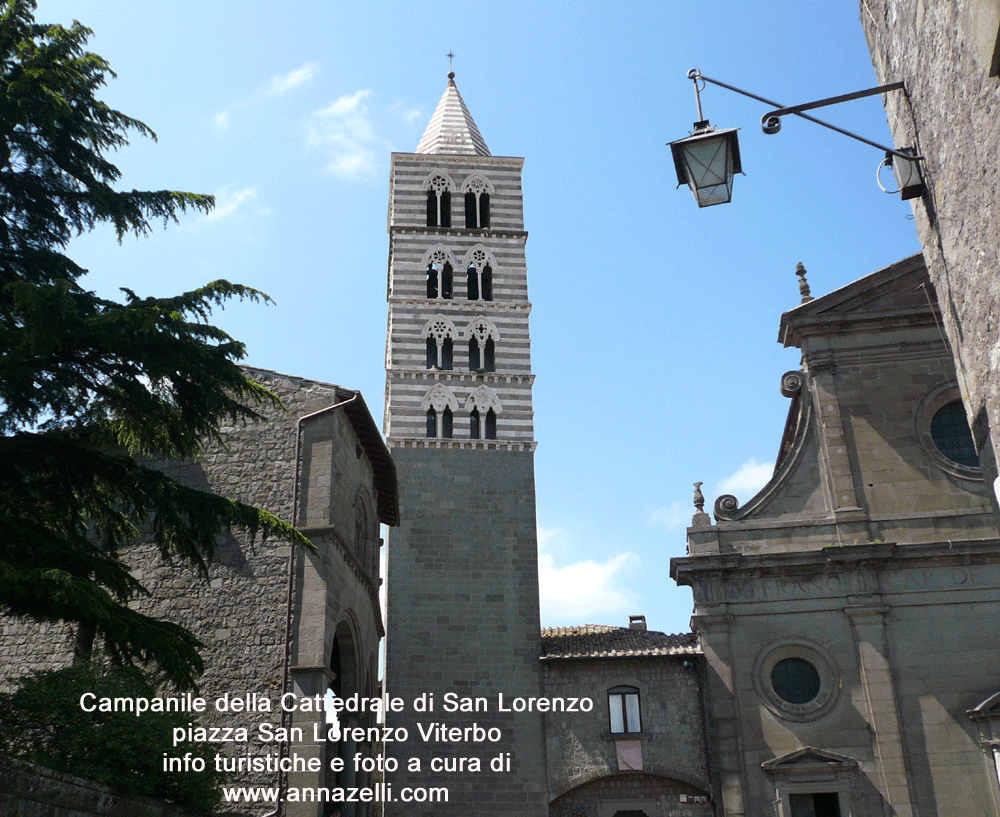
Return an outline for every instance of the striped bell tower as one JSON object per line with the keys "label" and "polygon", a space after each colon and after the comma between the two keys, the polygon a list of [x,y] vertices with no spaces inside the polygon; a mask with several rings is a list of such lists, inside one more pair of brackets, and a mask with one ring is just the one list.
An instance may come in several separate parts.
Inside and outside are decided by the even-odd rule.
{"label": "striped bell tower", "polygon": [[[385,747],[401,766],[391,778],[395,786],[448,786],[449,803],[387,804],[386,815],[546,815],[547,807],[543,736],[538,714],[498,712],[499,698],[538,696],[540,647],[529,320],[521,179],[523,159],[492,156],[449,72],[447,86],[415,153],[393,153],[390,179],[385,434],[399,473],[401,525],[388,532],[386,691],[407,701],[407,711],[391,714],[388,725],[408,729],[409,742]],[[424,742],[418,724],[499,729],[499,742]],[[435,772],[433,768],[463,757],[479,757],[481,772]],[[446,712],[448,699],[485,700],[486,711]],[[434,711],[414,712],[410,703],[426,693]],[[509,770],[491,771],[489,761],[510,756]]]}

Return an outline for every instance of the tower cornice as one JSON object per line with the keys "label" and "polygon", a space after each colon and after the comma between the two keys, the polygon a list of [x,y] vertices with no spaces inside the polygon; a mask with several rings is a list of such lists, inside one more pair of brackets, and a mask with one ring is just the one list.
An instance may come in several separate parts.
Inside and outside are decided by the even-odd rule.
{"label": "tower cornice", "polygon": [[394,448],[462,449],[502,450],[515,451],[535,451],[537,447],[537,441],[503,440],[475,440],[452,438],[442,438],[404,437],[396,438],[389,436],[386,441],[390,450]]}
{"label": "tower cornice", "polygon": [[391,155],[391,161],[393,165],[398,160],[405,160],[430,166],[439,165],[457,165],[466,166],[473,164],[478,167],[502,166],[522,168],[524,163],[524,157],[487,156],[466,154],[448,154],[438,153],[430,154],[394,152]]}
{"label": "tower cornice", "polygon": [[401,379],[445,381],[476,382],[499,384],[524,384],[533,385],[535,378],[535,374],[513,374],[490,372],[483,373],[448,369],[432,369],[398,366],[386,366],[388,376],[397,376]]}
{"label": "tower cornice", "polygon": [[484,238],[490,240],[494,240],[498,238],[527,240],[528,232],[523,230],[472,229],[458,227],[444,228],[435,228],[394,225],[390,224],[388,230],[391,235],[413,235],[444,236],[452,238]]}
{"label": "tower cornice", "polygon": [[532,304],[527,301],[495,301],[452,299],[426,299],[391,296],[387,300],[391,307],[412,307],[414,311],[427,312],[461,312],[466,313],[472,310],[478,313],[505,312],[523,312],[530,315]]}

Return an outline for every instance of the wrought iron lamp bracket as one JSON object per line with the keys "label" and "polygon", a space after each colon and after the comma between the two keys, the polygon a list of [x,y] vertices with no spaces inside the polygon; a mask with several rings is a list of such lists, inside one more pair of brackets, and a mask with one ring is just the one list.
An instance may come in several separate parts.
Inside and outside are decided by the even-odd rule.
{"label": "wrought iron lamp bracket", "polygon": [[898,90],[905,92],[904,82],[898,82],[793,106],[785,107],[778,103],[729,84],[707,77],[696,68],[690,70],[687,75],[694,83],[699,120],[696,126],[704,121],[700,99],[700,91],[704,89],[704,84],[708,82],[761,102],[775,108],[761,117],[761,126],[764,133],[773,134],[780,130],[781,117],[788,115],[795,115],[884,151],[887,157],[893,156],[910,161],[921,160],[923,156],[891,148],[804,113],[806,111],[866,97]]}

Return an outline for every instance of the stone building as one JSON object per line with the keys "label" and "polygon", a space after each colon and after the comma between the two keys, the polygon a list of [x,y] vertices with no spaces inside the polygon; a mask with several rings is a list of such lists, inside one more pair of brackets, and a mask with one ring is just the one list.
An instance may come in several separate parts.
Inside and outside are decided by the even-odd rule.
{"label": "stone building", "polygon": [[927,187],[926,194],[911,201],[924,256],[941,304],[941,315],[956,363],[959,384],[988,484],[996,480],[1000,435],[1000,328],[995,315],[1000,298],[1000,224],[995,216],[1000,198],[1000,168],[995,157],[1000,138],[1000,3],[994,0],[860,0],[860,16],[879,83],[904,81],[907,94],[891,93],[884,98],[890,128],[897,146],[914,147],[924,158],[921,163]]}
{"label": "stone building", "polygon": [[[925,261],[916,255],[790,311],[781,318],[779,341],[802,351],[802,369],[782,377],[781,392],[792,401],[772,480],[746,503],[722,496],[712,519],[700,509],[688,531],[688,554],[671,562],[671,577],[694,590],[693,634],[648,632],[640,616],[627,628],[592,625],[539,630],[531,362],[520,158],[492,157],[451,76],[417,151],[393,154],[390,179],[385,444],[359,393],[256,369],[252,375],[281,397],[290,412],[223,432],[227,446],[168,468],[189,483],[260,505],[297,524],[317,545],[317,555],[231,537],[222,542],[210,586],[137,548],[135,572],[153,592],[146,611],[187,624],[206,645],[205,697],[244,691],[377,695],[379,641],[385,634],[379,602],[379,522],[389,526],[385,692],[406,702],[434,697],[437,710],[392,712],[386,724],[412,735],[405,744],[300,743],[284,750],[323,758],[385,755],[401,763],[391,786],[446,786],[448,803],[386,803],[383,816],[513,815],[517,817],[833,817],[1000,814],[1000,545],[990,467],[979,467],[994,423],[995,324],[972,295],[975,282],[995,300],[996,279],[983,252],[956,274],[948,253],[971,257],[994,235],[986,217],[968,237],[945,233],[942,201],[959,197],[942,162],[918,213],[922,233],[941,241]],[[2,633],[5,669],[59,665],[72,653],[67,631],[4,621]],[[502,737],[487,746],[420,740],[418,722],[499,728]],[[237,785],[364,786],[373,780],[344,773],[233,776]],[[497,711],[499,697],[592,701],[590,708],[536,712]],[[511,758],[510,768],[470,773],[453,764],[468,756]],[[951,5],[921,11],[924,31],[940,31]],[[488,710],[445,711],[448,697],[489,703]],[[315,817],[329,810],[320,804],[287,804],[285,814]],[[376,816],[376,805],[338,805],[340,817]],[[214,725],[246,725],[245,712],[217,715]],[[283,725],[309,727],[321,714],[297,713]],[[963,398],[972,406],[973,432],[964,424]],[[959,352],[954,358],[940,327],[942,319]],[[975,343],[961,321],[984,326]],[[371,725],[371,719],[346,716],[347,725]],[[877,20],[876,0],[861,4]]]}
{"label": "stone building", "polygon": [[593,700],[593,710],[549,713],[544,717],[550,817],[709,817],[713,815],[707,757],[707,738],[703,697],[704,667],[701,651],[693,634],[671,635],[647,630],[643,616],[633,616],[629,628],[593,625],[547,629],[542,632],[542,690],[548,699]]}
{"label": "stone building", "polygon": [[[449,802],[418,807],[387,806],[386,814],[543,816],[546,812],[545,762],[540,718],[496,712],[497,695],[538,697],[540,642],[534,476],[534,450],[527,284],[520,158],[492,157],[450,74],[448,84],[415,153],[391,155],[385,432],[399,475],[401,525],[388,534],[388,598],[385,682],[388,693],[410,701],[428,693],[440,704],[447,693],[491,702],[490,725],[502,730],[503,740],[490,744],[488,754],[511,753],[512,770],[501,775],[430,772],[436,758],[487,754],[485,749],[415,741],[386,748],[402,765],[394,777],[396,787],[439,784],[450,788]],[[388,725],[418,734],[417,722],[429,719],[409,708],[389,718]],[[448,715],[447,725],[463,728],[485,720],[481,711]],[[410,757],[420,761],[420,773],[404,771]]]}
{"label": "stone building", "polygon": [[[164,564],[155,548],[139,545],[127,555],[134,574],[152,593],[138,605],[147,614],[184,624],[206,645],[199,694],[211,703],[223,694],[242,699],[250,692],[270,698],[276,709],[249,716],[246,711],[207,712],[205,723],[221,727],[253,727],[258,722],[304,727],[304,742],[283,748],[254,741],[228,745],[234,756],[286,753],[323,757],[325,770],[334,752],[349,758],[356,750],[374,754],[373,747],[312,741],[311,713],[282,714],[276,710],[278,697],[286,690],[310,696],[333,688],[338,695],[378,695],[378,647],[384,633],[379,598],[379,523],[394,525],[399,519],[394,465],[361,394],[332,385],[255,369],[248,373],[282,399],[288,413],[264,406],[266,421],[222,429],[222,445],[214,445],[198,460],[168,462],[163,469],[184,483],[260,506],[296,524],[317,546],[313,555],[279,541],[250,541],[230,534],[220,542],[208,585],[190,570]],[[5,618],[0,625],[3,667],[6,675],[67,665],[72,656],[72,629]],[[362,785],[351,774],[292,773],[282,783],[296,787]],[[279,781],[274,773],[249,772],[229,775],[235,785],[275,786]],[[319,814],[316,804],[287,804],[288,816]],[[344,810],[343,817],[367,813]],[[348,718],[347,725],[370,724]]]}
{"label": "stone building", "polygon": [[688,531],[688,556],[671,560],[672,578],[694,590],[693,624],[706,659],[709,762],[717,814],[840,817],[851,815],[996,815],[996,708],[1000,686],[1000,543],[990,498],[965,419],[954,364],[927,293],[930,284],[921,256],[911,257],[783,314],[778,340],[802,350],[802,369],[783,376],[781,390],[792,401],[773,477],[757,495],[742,504],[729,495],[715,501],[715,524],[701,511]]}

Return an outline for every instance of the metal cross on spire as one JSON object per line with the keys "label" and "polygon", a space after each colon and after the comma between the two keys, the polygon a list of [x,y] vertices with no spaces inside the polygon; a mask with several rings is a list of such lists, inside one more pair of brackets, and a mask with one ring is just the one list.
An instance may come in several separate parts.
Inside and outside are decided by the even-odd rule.
{"label": "metal cross on spire", "polygon": [[449,51],[450,52],[446,55],[449,59],[449,71],[453,73],[453,60],[454,56],[455,56],[453,52]]}

